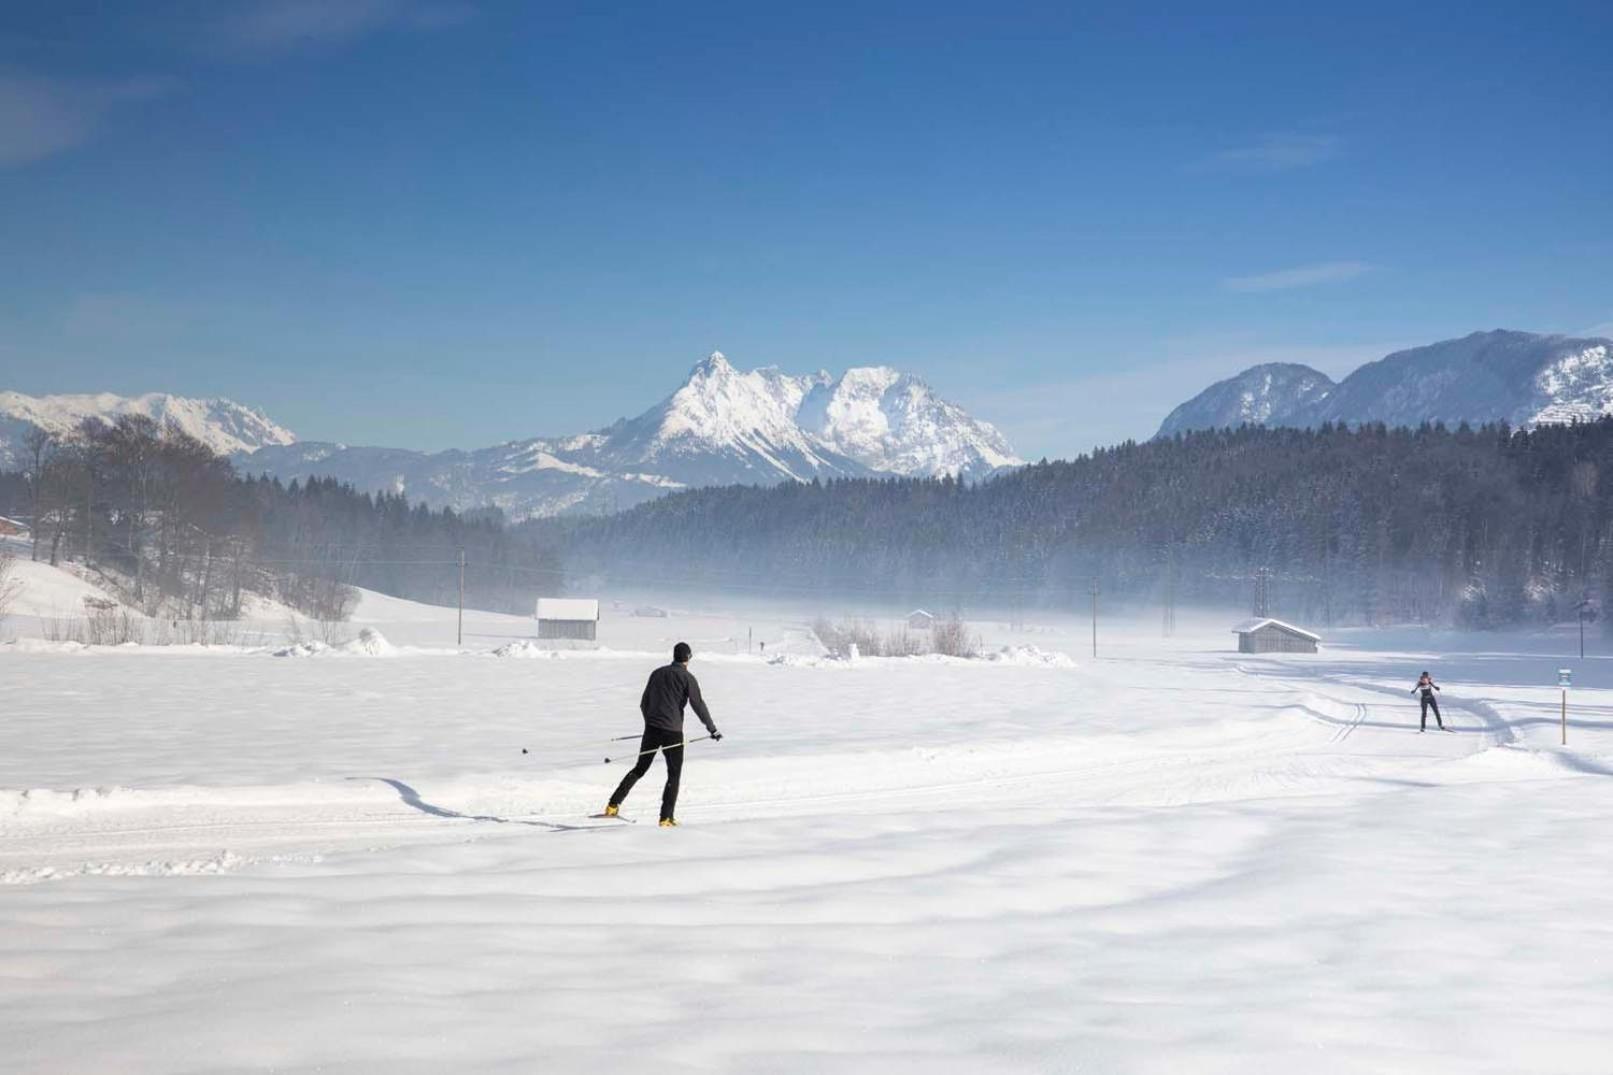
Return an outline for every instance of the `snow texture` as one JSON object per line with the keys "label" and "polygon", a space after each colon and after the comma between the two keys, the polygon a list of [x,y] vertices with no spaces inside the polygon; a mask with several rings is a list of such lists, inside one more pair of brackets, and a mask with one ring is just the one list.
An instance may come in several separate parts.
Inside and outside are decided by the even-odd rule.
{"label": "snow texture", "polygon": [[[1569,748],[1558,747],[1555,674],[1569,637],[1333,631],[1327,654],[1254,657],[1230,652],[1227,617],[1179,616],[1176,638],[1105,620],[1100,659],[1047,667],[1035,655],[1085,651],[1086,623],[1046,618],[1020,630],[973,621],[1000,661],[816,660],[806,609],[672,606],[667,621],[606,611],[599,650],[547,661],[477,659],[474,653],[530,651],[529,618],[467,614],[467,653],[453,649],[454,613],[365,594],[357,620],[394,640],[391,660],[272,660],[269,649],[95,649],[0,645],[0,1025],[8,1072],[616,1071],[813,1073],[1606,1071],[1613,987],[1604,841],[1613,816],[1613,661],[1576,661]],[[695,669],[726,739],[690,745],[677,831],[592,818],[627,764],[643,677],[681,637],[695,644]],[[1424,667],[1440,679],[1449,732],[1419,735],[1410,684]],[[625,808],[653,821],[660,763]],[[747,629],[766,642],[769,662],[745,653]]]}

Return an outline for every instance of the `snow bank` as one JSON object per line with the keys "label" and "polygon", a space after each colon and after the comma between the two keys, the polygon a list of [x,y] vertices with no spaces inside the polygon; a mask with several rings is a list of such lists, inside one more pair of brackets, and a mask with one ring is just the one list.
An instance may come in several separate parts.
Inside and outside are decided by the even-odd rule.
{"label": "snow bank", "polygon": [[906,656],[871,657],[854,653],[848,658],[825,655],[782,654],[765,660],[768,665],[781,667],[826,668],[878,667],[885,665],[899,665],[928,664],[963,667],[977,667],[988,665],[1036,668],[1075,668],[1077,663],[1065,653],[1043,650],[1033,645],[1010,645],[978,658],[952,656],[934,653]]}
{"label": "snow bank", "polygon": [[307,657],[337,655],[388,657],[397,655],[399,651],[377,630],[367,627],[361,629],[357,637],[349,641],[334,645],[315,640],[295,643],[272,651],[272,655],[278,657]]}
{"label": "snow bank", "polygon": [[271,654],[276,657],[303,657],[316,656],[330,651],[331,647],[322,642],[316,641],[305,641],[296,643],[274,650]]}
{"label": "snow bank", "polygon": [[491,656],[503,658],[528,659],[560,659],[559,651],[541,646],[532,640],[521,639],[509,643],[492,651]]}
{"label": "snow bank", "polygon": [[337,647],[338,652],[367,656],[394,656],[398,651],[379,631],[369,627],[362,628],[356,638]]}
{"label": "snow bank", "polygon": [[90,649],[86,644],[75,641],[52,641],[30,638],[20,638],[3,645],[4,649],[11,652],[30,654],[61,653],[77,653]]}
{"label": "snow bank", "polygon": [[1008,645],[986,656],[986,660],[1000,664],[1022,667],[1074,668],[1076,662],[1065,653],[1053,651],[1045,651],[1034,645]]}

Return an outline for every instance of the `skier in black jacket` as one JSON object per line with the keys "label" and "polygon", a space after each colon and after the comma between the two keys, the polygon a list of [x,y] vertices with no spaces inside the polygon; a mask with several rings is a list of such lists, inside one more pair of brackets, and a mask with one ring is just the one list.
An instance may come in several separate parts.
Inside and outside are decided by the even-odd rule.
{"label": "skier in black jacket", "polygon": [[679,642],[674,647],[672,663],[651,673],[641,699],[640,708],[645,724],[640,753],[633,769],[627,773],[611,797],[604,812],[605,816],[619,816],[619,807],[638,780],[648,772],[658,750],[666,760],[667,777],[661,804],[660,823],[662,827],[676,827],[675,812],[684,753],[683,718],[685,704],[691,705],[714,742],[722,739],[702,698],[698,682],[687,667],[693,652],[687,643]]}
{"label": "skier in black jacket", "polygon": [[1430,708],[1432,708],[1439,728],[1445,730],[1435,693],[1441,689],[1434,682],[1428,672],[1424,670],[1412,692],[1421,694],[1421,722],[1420,731],[1426,731],[1426,719]]}

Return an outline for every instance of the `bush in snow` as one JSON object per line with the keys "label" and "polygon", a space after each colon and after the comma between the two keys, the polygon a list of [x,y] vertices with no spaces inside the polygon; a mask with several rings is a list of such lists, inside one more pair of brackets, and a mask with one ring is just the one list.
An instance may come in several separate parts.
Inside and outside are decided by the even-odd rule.
{"label": "bush in snow", "polygon": [[84,630],[85,640],[89,645],[114,646],[136,641],[137,626],[127,610],[114,601],[87,596],[82,600],[85,609]]}
{"label": "bush in snow", "polygon": [[913,657],[933,652],[944,655],[971,658],[979,656],[979,639],[968,632],[966,625],[956,619],[936,624],[928,646],[923,637],[910,631],[904,624],[887,634],[880,631],[877,626],[860,620],[833,622],[821,616],[813,624],[813,631],[830,656],[844,660],[857,656],[868,657]]}
{"label": "bush in snow", "polygon": [[850,659],[854,653],[858,656],[888,656],[885,640],[875,626],[859,621],[843,621],[835,624],[822,616],[814,622],[813,631],[829,654],[840,659]]}
{"label": "bush in snow", "polygon": [[968,658],[977,658],[979,654],[979,638],[969,632],[966,624],[956,617],[935,623],[931,629],[933,651],[948,656]]}

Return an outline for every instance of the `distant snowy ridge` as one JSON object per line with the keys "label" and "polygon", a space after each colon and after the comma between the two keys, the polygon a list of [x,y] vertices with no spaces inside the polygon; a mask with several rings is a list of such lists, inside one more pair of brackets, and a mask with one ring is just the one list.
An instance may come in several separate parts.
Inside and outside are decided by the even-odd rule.
{"label": "distant snowy ridge", "polygon": [[1280,425],[1326,396],[1336,385],[1323,373],[1304,365],[1273,363],[1252,367],[1233,377],[1216,383],[1189,401],[1175,408],[1166,418],[1159,431],[1159,436],[1169,436],[1186,430],[1237,427],[1245,424]]}
{"label": "distant snowy ridge", "polygon": [[640,415],[592,433],[517,441],[482,450],[432,453],[310,442],[268,447],[235,458],[242,470],[290,479],[327,475],[365,489],[400,493],[429,504],[465,510],[494,505],[514,519],[621,509],[677,489],[726,484],[773,484],[783,481],[884,475],[980,478],[1021,463],[998,431],[938,397],[922,380],[886,367],[853,368],[836,378],[827,372],[793,376],[771,367],[741,371],[716,351],[696,365],[675,392]]}
{"label": "distant snowy ridge", "polygon": [[[1311,427],[1328,421],[1352,424],[1379,422],[1392,426],[1414,426],[1429,421],[1460,423],[1506,422],[1521,428],[1613,415],[1613,340],[1494,330],[1397,352],[1361,367],[1334,386],[1323,374],[1302,366],[1258,366],[1212,386],[1172,411],[1160,428],[1160,435],[1249,423],[1276,426]],[[1266,399],[1259,399],[1259,390],[1272,370],[1288,371],[1270,386]],[[1240,393],[1253,395],[1240,410]]]}
{"label": "distant snowy ridge", "polygon": [[85,419],[99,419],[109,423],[124,415],[139,415],[182,430],[221,454],[249,452],[265,446],[289,445],[296,441],[294,434],[273,422],[262,412],[227,399],[197,399],[157,393],[128,397],[106,394],[28,396],[14,391],[0,391],[0,467],[21,466],[23,455],[22,437],[34,426],[59,436],[73,432]]}

